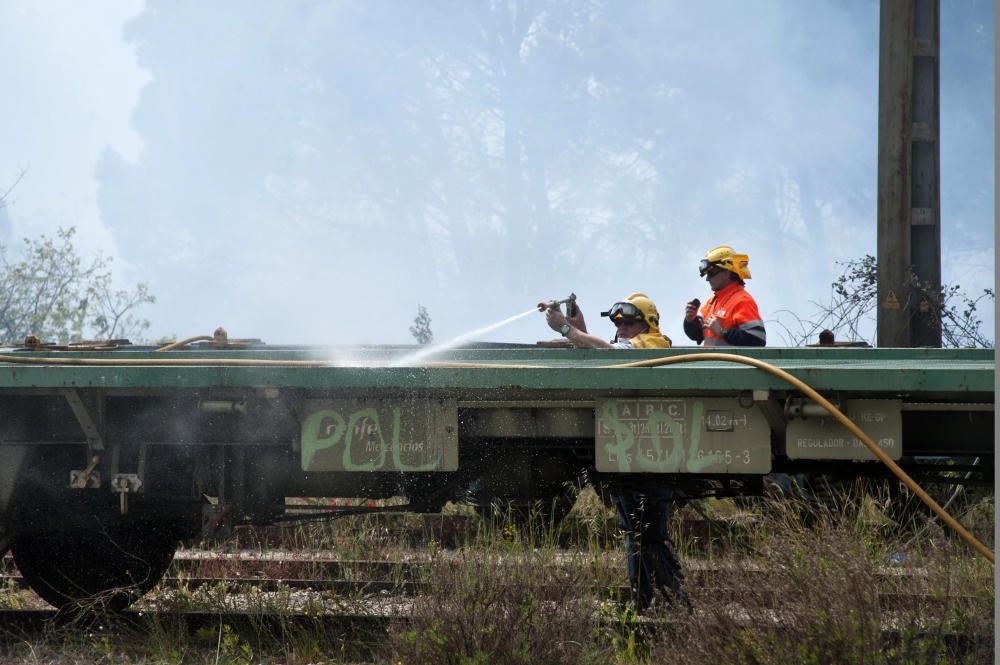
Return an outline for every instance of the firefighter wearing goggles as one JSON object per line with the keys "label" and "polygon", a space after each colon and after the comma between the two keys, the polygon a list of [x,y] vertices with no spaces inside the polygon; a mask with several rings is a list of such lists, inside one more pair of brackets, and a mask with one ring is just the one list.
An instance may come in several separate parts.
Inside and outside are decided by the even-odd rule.
{"label": "firefighter wearing goggles", "polygon": [[686,335],[699,344],[703,342],[705,346],[766,346],[766,331],[755,300],[745,289],[745,280],[752,278],[748,267],[749,257],[745,254],[738,254],[729,246],[720,246],[709,251],[699,265],[699,275],[705,278],[713,290],[713,296],[699,309],[700,301],[695,299],[687,303],[683,326]]}
{"label": "firefighter wearing goggles", "polygon": [[[602,317],[608,317],[616,327],[616,336],[609,342],[588,333],[581,312],[569,320],[557,306],[544,307],[548,325],[568,339],[578,348],[617,348],[626,349],[649,348],[671,348],[671,340],[662,334],[659,328],[659,314],[655,305],[644,293],[634,293],[624,300],[613,304],[609,310],[601,313]],[[545,303],[540,303],[538,307],[543,308]]]}
{"label": "firefighter wearing goggles", "polygon": [[[671,489],[658,482],[648,487],[614,488],[611,493],[619,524],[625,535],[628,573],[633,599],[639,612],[645,610],[659,593],[670,603],[677,599],[690,607],[682,587],[683,574],[667,528],[672,496]],[[659,329],[659,314],[655,305],[644,293],[635,293],[613,305],[600,316],[609,318],[616,328],[615,338],[609,342],[586,332],[586,325],[578,307],[574,316],[564,316],[557,303],[539,303],[539,309],[545,311],[548,325],[580,348],[670,348],[671,342]]]}

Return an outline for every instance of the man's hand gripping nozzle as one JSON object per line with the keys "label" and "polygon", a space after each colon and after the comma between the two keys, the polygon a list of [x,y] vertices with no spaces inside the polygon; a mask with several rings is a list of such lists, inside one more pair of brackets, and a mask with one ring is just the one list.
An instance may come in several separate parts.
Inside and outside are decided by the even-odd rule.
{"label": "man's hand gripping nozzle", "polygon": [[576,303],[576,297],[575,293],[571,293],[569,296],[563,299],[552,300],[545,302],[540,302],[537,306],[539,310],[543,312],[549,309],[558,309],[563,304],[567,304],[567,309],[566,316],[573,316],[575,313]]}

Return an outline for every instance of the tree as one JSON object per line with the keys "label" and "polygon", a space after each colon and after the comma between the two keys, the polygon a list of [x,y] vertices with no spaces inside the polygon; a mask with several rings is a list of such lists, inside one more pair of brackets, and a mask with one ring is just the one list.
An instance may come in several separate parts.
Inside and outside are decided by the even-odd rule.
{"label": "tree", "polygon": [[408,329],[419,344],[427,346],[433,342],[433,334],[430,327],[431,319],[426,308],[422,305],[418,305],[418,313],[414,320],[414,324]]}
{"label": "tree", "polygon": [[58,230],[56,237],[25,238],[20,258],[12,259],[7,253],[7,248],[0,246],[0,340],[10,343],[21,343],[27,335],[35,335],[45,342],[67,343],[90,339],[111,339],[138,335],[149,327],[149,321],[137,317],[135,310],[142,305],[156,302],[144,283],[137,284],[133,290],[115,290],[110,270],[111,259],[99,254],[88,261],[79,255],[73,243],[76,228]]}
{"label": "tree", "polygon": [[[831,285],[831,300],[825,305],[814,302],[818,309],[810,318],[804,319],[786,310],[780,311],[776,322],[784,332],[785,341],[791,345],[800,345],[816,341],[821,331],[830,330],[837,338],[868,342],[874,346],[877,297],[877,267],[875,256],[867,255],[861,258],[841,263],[844,267],[843,272]],[[979,304],[985,300],[995,300],[995,293],[989,288],[974,296],[967,295],[960,285],[942,284],[940,292],[934,293],[932,287],[912,272],[906,286],[913,288],[914,294],[940,313],[943,346],[955,348],[972,347],[993,348],[994,342],[981,331],[982,323],[977,314]],[[793,320],[787,324],[782,318]]]}
{"label": "tree", "polygon": [[966,294],[960,285],[942,284],[939,292],[935,293],[931,284],[920,280],[916,273],[911,273],[910,284],[918,297],[932,308],[939,311],[941,319],[942,346],[946,347],[961,348],[994,348],[994,340],[988,338],[981,330],[982,323],[977,314],[979,304],[985,300],[996,301],[993,289],[985,288],[973,297]]}

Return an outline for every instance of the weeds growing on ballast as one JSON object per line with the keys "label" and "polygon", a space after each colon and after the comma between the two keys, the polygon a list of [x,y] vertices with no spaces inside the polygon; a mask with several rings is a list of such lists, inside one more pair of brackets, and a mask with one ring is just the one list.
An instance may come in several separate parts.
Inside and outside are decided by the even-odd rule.
{"label": "weeds growing on ballast", "polygon": [[[624,557],[612,514],[600,499],[584,499],[561,525],[529,523],[541,513],[495,514],[491,520],[468,515],[467,529],[444,548],[434,532],[414,546],[412,530],[395,542],[396,531],[383,529],[388,516],[358,516],[339,521],[336,530],[355,539],[358,549],[421,564],[378,573],[415,587],[419,595],[401,602],[401,593],[302,591],[280,586],[266,592],[246,582],[246,576],[333,576],[361,581],[373,573],[354,557],[311,546],[307,551],[289,551],[286,564],[265,558],[249,562],[236,550],[205,558],[190,577],[226,574],[241,581],[165,591],[139,603],[131,613],[148,612],[157,601],[219,617],[195,630],[174,618],[154,617],[140,629],[108,619],[53,630],[41,640],[8,639],[0,644],[0,663],[286,663],[536,663],[701,664],[738,663],[992,663],[993,568],[933,523],[895,524],[890,506],[880,494],[850,492],[824,503],[767,499],[749,502],[711,501],[677,510],[671,526],[684,564],[693,611],[662,609],[640,615],[626,602]],[[338,612],[384,617],[399,608],[387,631],[333,628],[321,617]],[[993,523],[993,497],[965,511],[980,523]],[[309,568],[311,558],[337,559],[338,566]],[[567,532],[573,533],[573,547],[566,550]],[[258,554],[274,553],[261,541]]]}
{"label": "weeds growing on ballast", "polygon": [[994,600],[991,564],[972,555],[965,544],[939,535],[919,548],[903,549],[910,532],[899,530],[876,509],[879,497],[861,496],[841,503],[835,510],[794,502],[769,503],[756,535],[758,567],[748,568],[746,557],[717,557],[699,585],[690,591],[695,614],[672,622],[659,631],[648,662],[797,664],[802,663],[993,663]]}

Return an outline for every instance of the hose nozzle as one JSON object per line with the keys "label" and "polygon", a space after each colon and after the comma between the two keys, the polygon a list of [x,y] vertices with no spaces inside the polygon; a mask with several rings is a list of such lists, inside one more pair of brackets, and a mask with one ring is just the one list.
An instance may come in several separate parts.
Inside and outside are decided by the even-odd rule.
{"label": "hose nozzle", "polygon": [[576,295],[572,292],[569,296],[563,299],[552,300],[545,302],[539,303],[538,306],[539,311],[544,311],[556,308],[563,304],[567,304],[568,315],[569,313],[570,315],[575,308]]}

